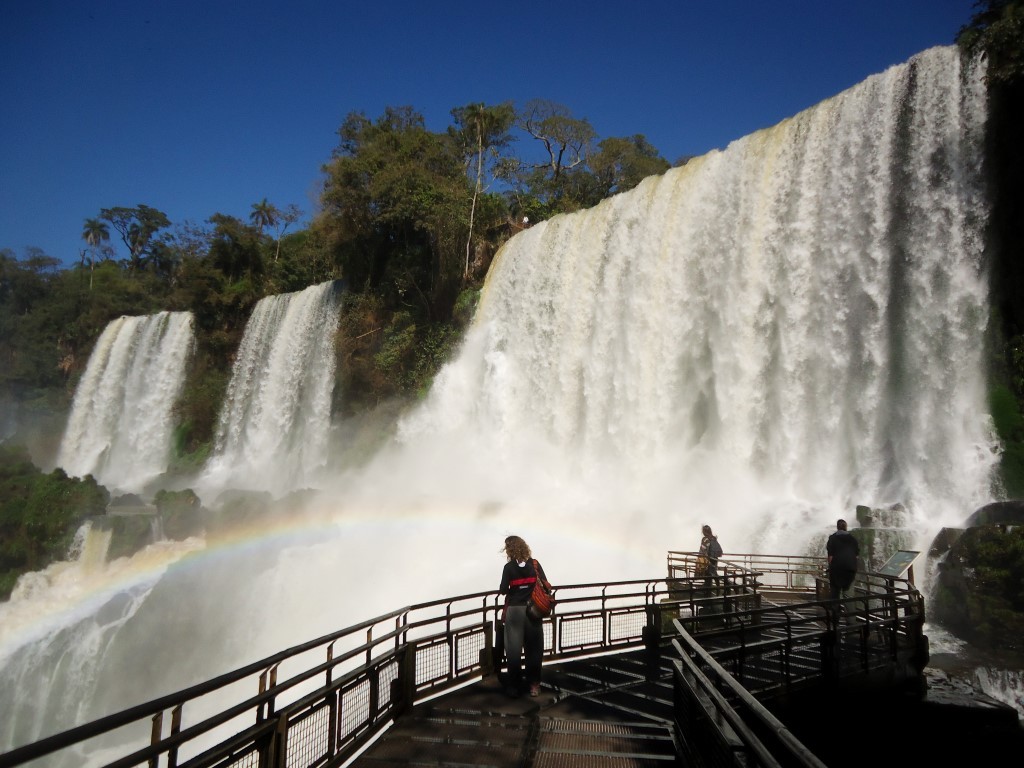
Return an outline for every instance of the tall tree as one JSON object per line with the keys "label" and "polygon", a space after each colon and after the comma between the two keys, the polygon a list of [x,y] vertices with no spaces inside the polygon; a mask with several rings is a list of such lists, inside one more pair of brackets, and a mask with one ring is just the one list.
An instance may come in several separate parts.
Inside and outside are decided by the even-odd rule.
{"label": "tall tree", "polygon": [[565,171],[585,163],[597,133],[586,119],[574,118],[564,105],[544,100],[533,100],[527,104],[518,119],[519,126],[543,145],[547,160],[533,167],[546,167],[552,179],[557,181]]}
{"label": "tall tree", "polygon": [[301,217],[301,211],[296,204],[289,204],[284,211],[279,211],[276,219],[273,223],[277,228],[275,238],[276,247],[275,250],[274,262],[277,263],[279,259],[281,247],[281,241],[285,233],[289,226],[297,222]]}
{"label": "tall tree", "polygon": [[466,159],[467,171],[472,167],[475,178],[471,201],[463,271],[463,281],[468,277],[475,220],[479,197],[486,189],[483,179],[488,157],[493,161],[498,161],[502,152],[513,140],[511,130],[516,118],[514,107],[508,102],[493,106],[488,106],[482,103],[474,103],[451,110],[456,125],[448,130],[459,144]]}
{"label": "tall tree", "polygon": [[521,198],[520,207],[544,215],[575,210],[595,202],[594,183],[587,164],[597,134],[587,120],[573,117],[566,106],[545,100],[534,100],[527,103],[517,116],[517,126],[538,142],[542,148],[541,160],[536,162],[519,161],[508,164],[503,171],[506,178],[516,185],[514,193]]}
{"label": "tall tree", "polygon": [[372,122],[360,113],[350,113],[339,130],[340,142],[330,163],[324,167],[326,177],[321,199],[322,209],[314,225],[332,241],[342,272],[356,291],[380,290],[392,303],[407,304],[416,299],[429,315],[451,312],[452,292],[458,285],[461,262],[458,251],[465,224],[463,209],[471,193],[460,153],[449,135],[427,131],[422,116],[410,107],[388,107],[380,118]]}
{"label": "tall tree", "polygon": [[89,254],[89,265],[90,273],[89,290],[93,289],[93,278],[97,253],[97,249],[109,241],[109,229],[104,222],[96,218],[90,218],[85,220],[83,227],[82,238],[87,243],[87,248],[82,250],[82,261],[84,266],[86,252]]}
{"label": "tall tree", "polygon": [[252,285],[265,270],[260,250],[259,236],[255,228],[232,216],[216,213],[208,221],[214,226],[210,238],[209,255],[215,266],[233,283],[247,277]]}
{"label": "tall tree", "polygon": [[280,214],[279,210],[264,197],[260,202],[252,205],[252,211],[250,215],[250,220],[257,229],[257,233],[261,238],[264,227],[274,226],[279,218]]}
{"label": "tall tree", "polygon": [[637,134],[630,137],[613,137],[602,140],[598,145],[598,151],[591,157],[589,165],[598,182],[598,188],[602,198],[631,189],[646,177],[664,172],[669,168],[669,164],[647,140],[643,135]]}
{"label": "tall tree", "polygon": [[163,211],[141,204],[133,208],[123,207],[106,208],[101,210],[99,218],[110,223],[119,234],[129,252],[130,270],[133,275],[150,254],[150,249],[155,233],[164,228],[170,226],[170,221]]}

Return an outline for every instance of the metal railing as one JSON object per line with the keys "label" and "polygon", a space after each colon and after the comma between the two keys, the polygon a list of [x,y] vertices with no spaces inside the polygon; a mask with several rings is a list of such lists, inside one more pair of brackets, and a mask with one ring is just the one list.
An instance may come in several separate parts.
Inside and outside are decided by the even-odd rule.
{"label": "metal railing", "polygon": [[[500,667],[501,595],[485,591],[405,607],[289,649],[206,682],[0,754],[0,768],[20,766],[45,757],[48,765],[172,768],[282,768],[286,766],[337,766],[346,764],[387,725],[416,703],[487,675]],[[791,686],[803,681],[807,668],[794,662],[819,649],[817,676],[851,672],[842,655],[826,651],[845,648],[854,631],[894,638],[887,648],[897,654],[900,636],[920,635],[924,609],[911,586],[863,581],[860,592],[840,606],[811,602],[787,605],[785,615],[765,595],[815,594],[803,581],[815,570],[806,558],[745,557],[742,561],[719,562],[720,576],[708,581],[685,569],[697,557],[692,553],[669,553],[669,578],[557,586],[555,614],[544,622],[545,660],[556,661],[643,647],[659,655],[673,638],[700,638],[698,657],[713,657],[730,690],[753,684],[771,668],[776,685]],[[875,657],[877,643],[865,643]],[[702,701],[710,696],[702,681]],[[711,697],[715,709],[722,696]]]}
{"label": "metal railing", "polygon": [[[919,678],[927,661],[927,639],[923,636],[924,600],[910,580],[874,573],[859,574],[848,598],[830,601],[824,563],[802,558],[782,558],[741,578],[731,575],[736,563],[718,565],[721,576],[706,580],[684,580],[696,559],[692,553],[669,553],[669,572],[684,578],[674,589],[673,598],[660,606],[662,629],[671,615],[671,644],[675,652],[673,682],[676,741],[684,764],[699,768],[717,766],[824,768],[824,764],[759,700],[803,686],[829,684],[837,679],[884,670],[886,680]],[[713,596],[717,601],[694,607],[687,592]],[[754,590],[756,599],[739,587],[751,581],[774,586]],[[744,556],[745,562],[754,565],[759,556]],[[778,572],[791,564],[793,575]]]}
{"label": "metal railing", "polygon": [[[230,766],[341,765],[400,713],[418,702],[494,671],[497,650],[493,640],[502,609],[497,592],[483,592],[439,600],[398,609],[289,649],[206,682],[0,754],[0,768],[24,765],[43,756],[52,756],[47,765],[162,766]],[[648,607],[669,596],[665,578],[556,587],[556,613],[544,622],[545,658],[554,661],[642,646]],[[121,754],[119,758],[98,764],[95,754]]]}
{"label": "metal railing", "polygon": [[[777,592],[815,594],[816,581],[826,576],[826,562],[824,557],[732,553],[718,560],[718,574],[734,580],[748,579],[752,582],[749,586]],[[667,567],[669,578],[688,577],[694,575],[698,552],[669,551],[667,555]]]}

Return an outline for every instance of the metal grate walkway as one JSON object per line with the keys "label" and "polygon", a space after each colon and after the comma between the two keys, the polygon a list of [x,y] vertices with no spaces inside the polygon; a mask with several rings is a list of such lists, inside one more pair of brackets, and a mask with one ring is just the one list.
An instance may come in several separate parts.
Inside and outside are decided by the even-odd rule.
{"label": "metal grate walkway", "polygon": [[671,668],[667,663],[649,674],[640,652],[546,666],[542,691],[538,697],[507,698],[496,675],[421,705],[399,720],[351,764],[355,768],[384,768],[388,766],[443,766],[450,768],[658,768],[676,764],[676,747],[670,725],[672,714]]}

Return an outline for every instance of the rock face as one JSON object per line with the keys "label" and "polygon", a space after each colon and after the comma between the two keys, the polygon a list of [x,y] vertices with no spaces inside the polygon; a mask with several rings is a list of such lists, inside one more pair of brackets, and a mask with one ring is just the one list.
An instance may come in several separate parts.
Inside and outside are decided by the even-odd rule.
{"label": "rock face", "polygon": [[909,521],[909,514],[902,504],[895,504],[888,507],[876,508],[860,505],[856,509],[856,518],[859,528],[851,526],[850,531],[857,538],[861,549],[860,555],[863,570],[878,571],[896,551],[910,549],[914,540],[914,534]]}
{"label": "rock face", "polygon": [[983,507],[970,516],[963,531],[944,530],[932,545],[930,556],[938,558],[936,588],[929,611],[934,619],[962,638],[982,648],[1024,651],[1024,504],[1017,502],[1003,502]]}

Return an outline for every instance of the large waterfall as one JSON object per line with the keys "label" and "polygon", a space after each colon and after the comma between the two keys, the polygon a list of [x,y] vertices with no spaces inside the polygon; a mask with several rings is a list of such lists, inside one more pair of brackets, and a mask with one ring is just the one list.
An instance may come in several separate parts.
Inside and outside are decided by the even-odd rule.
{"label": "large waterfall", "polygon": [[339,308],[337,284],[328,281],[299,292],[266,297],[257,304],[246,327],[221,412],[207,478],[202,481],[204,486],[235,487],[283,492],[313,481],[326,463],[335,372],[334,331],[337,326]]}
{"label": "large waterfall", "polygon": [[112,490],[137,492],[151,479],[166,471],[171,447],[173,425],[172,412],[185,378],[187,358],[193,347],[193,316],[187,312],[161,312],[150,316],[121,317],[110,322],[99,338],[76,390],[71,411],[56,463],[72,476],[91,475]]}
{"label": "large waterfall", "polygon": [[508,242],[492,267],[473,331],[462,356],[444,372],[427,408],[403,425],[406,438],[463,430],[479,443],[490,434],[489,455],[513,464],[525,455],[544,456],[524,471],[547,474],[553,457],[600,491],[585,503],[603,519],[636,509],[652,513],[656,522],[647,533],[655,543],[681,519],[680,544],[699,540],[699,523],[708,520],[735,551],[796,551],[858,505],[906,504],[925,537],[942,524],[957,524],[991,496],[991,473],[998,456],[986,409],[982,346],[987,317],[987,279],[981,237],[986,215],[982,173],[985,99],[980,71],[962,70],[954,50],[934,48],[768,130],[755,133],[580,213],[540,223]]}
{"label": "large waterfall", "polygon": [[[25,692],[24,700],[0,699],[0,748],[163,693],[401,604],[498,587],[503,536],[523,534],[556,584],[661,575],[666,549],[696,549],[702,522],[712,524],[727,552],[818,553],[826,533],[857,504],[902,503],[909,509],[923,546],[939,525],[956,524],[992,496],[991,476],[999,454],[985,407],[982,347],[989,306],[981,233],[987,216],[982,148],[986,114],[983,71],[962,66],[954,48],[932,49],[770,129],[753,134],[588,210],[538,224],[510,240],[493,264],[474,326],[424,403],[400,423],[399,440],[322,491],[322,508],[266,522],[175,563],[168,552],[165,573],[134,579],[112,574],[107,593],[94,588],[87,611],[73,607],[5,636],[3,628],[23,605],[0,606],[0,688]],[[302,483],[322,460],[328,373],[292,390],[281,383],[331,366],[325,331],[335,320],[328,285],[264,301],[254,312],[224,406],[214,468],[226,485],[274,489]]]}

